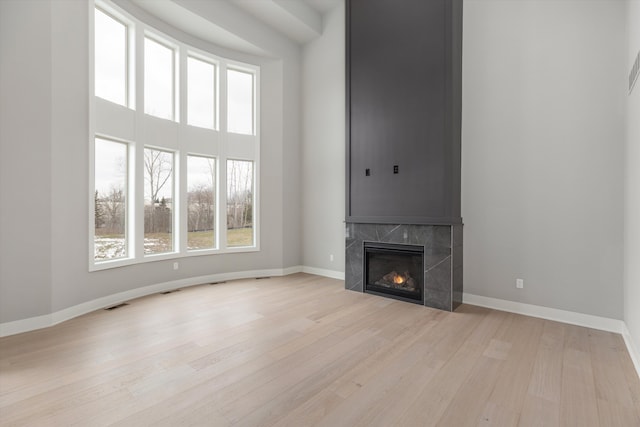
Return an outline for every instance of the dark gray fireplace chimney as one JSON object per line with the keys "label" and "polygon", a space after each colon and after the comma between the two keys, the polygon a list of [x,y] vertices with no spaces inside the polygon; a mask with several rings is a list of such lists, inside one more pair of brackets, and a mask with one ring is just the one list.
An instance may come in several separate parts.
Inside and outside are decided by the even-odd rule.
{"label": "dark gray fireplace chimney", "polygon": [[364,244],[374,242],[423,246],[424,252],[424,305],[452,310],[462,301],[462,223],[460,198],[462,15],[462,0],[347,0],[347,48],[347,118],[347,177],[346,202],[347,240],[345,285],[348,290],[364,291]]}

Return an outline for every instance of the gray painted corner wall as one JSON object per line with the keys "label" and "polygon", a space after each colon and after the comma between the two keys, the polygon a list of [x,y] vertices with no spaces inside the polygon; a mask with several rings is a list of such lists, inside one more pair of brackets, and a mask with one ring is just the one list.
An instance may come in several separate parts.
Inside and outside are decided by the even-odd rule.
{"label": "gray painted corner wall", "polygon": [[[636,350],[640,349],[640,294],[640,119],[640,80],[638,80],[632,93],[627,98],[627,117],[625,159],[625,206],[624,211],[625,219],[624,264],[624,298],[625,304],[624,311],[625,315],[624,319],[631,334]],[[626,73],[629,73],[636,56],[640,50],[640,1],[636,0],[626,1],[627,31]]]}
{"label": "gray painted corner wall", "polygon": [[[302,261],[299,214],[287,217],[284,205],[299,204],[296,148],[299,144],[300,84],[293,79],[285,84],[287,76],[300,74],[300,51],[286,46],[281,49],[289,54],[279,60],[254,58],[261,63],[262,88],[261,184],[261,252],[180,258],[180,270],[172,269],[173,260],[153,262],[88,273],[88,95],[88,29],[89,3],[70,0],[42,2],[0,1],[1,55],[0,174],[0,323],[8,322],[48,314],[105,296],[175,280],[221,273],[284,268],[298,265]],[[292,227],[284,231],[283,218],[291,218]],[[235,59],[246,62],[248,56],[239,54]],[[293,155],[288,158],[284,153],[288,148]],[[171,34],[171,28],[158,28]]]}
{"label": "gray painted corner wall", "polygon": [[[345,267],[344,229],[345,201],[345,31],[344,2],[325,15],[323,25],[323,36],[305,46],[303,53],[303,133],[302,160],[303,200],[302,207],[303,229],[304,266],[342,272]],[[329,261],[332,254],[334,261]]]}
{"label": "gray painted corner wall", "polygon": [[[283,193],[281,225],[283,236],[283,256],[282,265],[286,267],[303,265],[303,248],[302,244],[303,234],[301,208],[302,210],[302,186],[301,173],[302,163],[301,159],[302,141],[302,59],[298,61],[288,61],[284,62],[283,76],[280,91],[283,95],[283,130],[284,134],[282,150],[283,168],[279,170],[274,170],[273,173],[280,174]],[[271,106],[265,105],[264,110]]]}
{"label": "gray painted corner wall", "polygon": [[39,316],[49,312],[51,299],[51,258],[52,238],[49,219],[51,214],[52,195],[51,190],[51,95],[51,53],[48,43],[51,33],[51,4],[38,2],[0,1],[0,246],[0,321]]}
{"label": "gray painted corner wall", "polygon": [[[466,1],[464,15],[463,78],[463,216],[465,224],[464,273],[465,292],[480,295],[617,319],[623,318],[622,272],[623,246],[623,164],[626,64],[624,2],[598,1],[579,2],[563,1]],[[515,289],[515,278],[524,278],[524,290]]]}

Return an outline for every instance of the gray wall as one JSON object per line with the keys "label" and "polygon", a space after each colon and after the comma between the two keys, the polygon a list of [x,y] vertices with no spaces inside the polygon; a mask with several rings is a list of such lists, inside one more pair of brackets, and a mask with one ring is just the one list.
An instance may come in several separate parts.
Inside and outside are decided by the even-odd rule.
{"label": "gray wall", "polygon": [[32,317],[49,313],[51,297],[51,260],[52,238],[50,223],[52,198],[51,185],[51,99],[52,95],[51,52],[48,42],[51,34],[51,8],[49,3],[12,1],[0,1],[0,321]]}
{"label": "gray wall", "polygon": [[[302,205],[301,155],[302,145],[302,59],[294,61],[285,61],[282,82],[284,88],[279,89],[284,95],[283,125],[282,170],[273,169],[272,173],[279,175],[283,193],[281,227],[283,238],[283,248],[282,265],[287,267],[302,265],[303,255],[302,238],[303,234],[301,209]],[[267,101],[263,111],[271,107]],[[263,204],[271,202],[262,198]]]}
{"label": "gray wall", "polygon": [[[625,168],[625,257],[624,280],[625,320],[636,348],[640,350],[640,285],[640,118],[640,80],[638,80],[634,90],[627,100],[627,128],[625,157],[626,161]],[[625,69],[628,74],[637,54],[640,50],[640,0],[627,1],[627,65]]]}
{"label": "gray wall", "polygon": [[[88,268],[88,62],[88,2],[58,0],[51,2],[0,1],[2,71],[0,78],[1,97],[0,182],[1,211],[0,233],[0,323],[29,318],[54,312],[105,296],[163,282],[220,273],[283,268],[300,265],[302,260],[299,215],[284,214],[289,205],[299,206],[298,148],[300,136],[300,81],[293,76],[300,74],[300,52],[296,45],[279,43],[279,38],[265,39],[265,43],[278,44],[284,54],[282,59],[261,59],[262,95],[261,178],[261,252],[180,258],[180,270],[172,270],[173,259],[89,273]],[[244,61],[252,59],[237,53],[233,59]],[[285,230],[283,218],[289,219],[292,225]],[[171,33],[169,27],[159,29]],[[228,56],[229,52],[215,51]]]}
{"label": "gray wall", "polygon": [[[518,1],[468,0],[464,2],[463,91],[463,219],[465,223],[465,292],[485,296],[619,319],[623,317],[622,273],[623,245],[623,165],[626,64],[624,2],[600,1]],[[338,122],[336,110],[342,111],[344,99],[337,89],[344,81],[341,45],[344,28],[327,25],[323,36],[305,48],[303,177],[304,265],[335,270],[343,267],[329,265],[328,254],[343,251],[342,211],[344,184],[337,162],[342,160],[343,124]],[[515,289],[515,278],[525,279],[525,289]]]}
{"label": "gray wall", "polygon": [[[623,243],[623,167],[626,51],[625,46],[625,3],[615,1],[560,1],[466,1],[464,14],[463,79],[463,155],[464,285],[468,293],[618,319],[623,317],[622,275]],[[524,289],[515,289],[516,278],[524,278]]]}
{"label": "gray wall", "polygon": [[[345,103],[344,99],[345,87],[345,23],[344,4],[340,4],[323,18],[323,36],[305,46],[303,53],[303,147],[302,151],[303,203],[302,212],[304,235],[304,266],[340,272],[344,272],[344,263],[345,243],[344,239],[345,195]],[[332,253],[335,261],[329,261]]]}

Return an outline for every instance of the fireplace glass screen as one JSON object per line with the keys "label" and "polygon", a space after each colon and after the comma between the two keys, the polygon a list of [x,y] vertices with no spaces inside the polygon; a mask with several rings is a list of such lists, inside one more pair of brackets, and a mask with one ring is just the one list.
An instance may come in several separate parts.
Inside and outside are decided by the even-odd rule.
{"label": "fireplace glass screen", "polygon": [[365,242],[365,292],[384,294],[399,299],[422,304],[423,299],[423,279],[424,273],[423,262],[424,248],[420,246],[374,243]]}

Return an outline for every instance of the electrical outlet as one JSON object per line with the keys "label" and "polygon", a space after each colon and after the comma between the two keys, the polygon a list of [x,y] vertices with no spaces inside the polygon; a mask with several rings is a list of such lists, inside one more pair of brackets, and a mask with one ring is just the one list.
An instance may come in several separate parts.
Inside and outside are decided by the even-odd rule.
{"label": "electrical outlet", "polygon": [[524,285],[524,280],[522,279],[516,279],[516,288],[521,289],[523,289]]}
{"label": "electrical outlet", "polygon": [[174,270],[178,270],[179,268],[179,264],[178,262],[174,262],[173,264],[173,268]]}
{"label": "electrical outlet", "polygon": [[329,259],[332,263],[334,260],[334,255],[332,254],[329,255]]}

